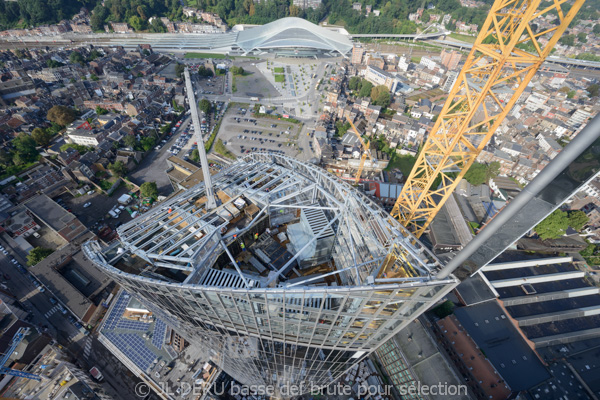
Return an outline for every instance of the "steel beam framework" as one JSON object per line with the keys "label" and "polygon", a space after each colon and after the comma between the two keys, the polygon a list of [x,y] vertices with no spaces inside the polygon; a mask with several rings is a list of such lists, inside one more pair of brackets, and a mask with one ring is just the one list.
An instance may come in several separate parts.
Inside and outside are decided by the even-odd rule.
{"label": "steel beam framework", "polygon": [[[141,300],[160,318],[166,321],[185,337],[210,353],[211,359],[241,383],[281,386],[295,384],[304,391],[311,386],[326,386],[354,364],[361,360],[449,292],[459,282],[453,277],[434,279],[443,266],[418,240],[367,197],[351,186],[313,165],[273,153],[252,153],[213,176],[215,194],[223,202],[210,212],[197,212],[206,208],[204,182],[156,205],[151,211],[118,228],[120,242],[102,249],[98,242],[88,241],[81,247],[90,261],[113,278],[129,293]],[[328,219],[279,266],[269,265],[270,275],[250,274],[241,263],[234,241],[242,240],[248,229],[272,227],[291,216],[291,220],[281,224],[289,227],[300,219],[299,210],[323,210]],[[335,233],[330,252],[315,273],[306,269],[293,280],[284,271],[316,240],[328,229]],[[241,196],[261,209],[242,225],[215,222],[214,218]],[[221,275],[236,276],[234,280],[202,279]],[[122,261],[112,255],[122,248]],[[390,245],[395,250],[388,256]],[[227,264],[217,262],[218,257]]]}
{"label": "steel beam framework", "polygon": [[[423,147],[404,187],[390,214],[412,230],[417,237],[421,236],[490,139],[511,109],[585,1],[576,0],[568,12],[564,12],[565,0],[555,0],[548,7],[540,7],[541,0],[496,0],[493,5],[439,116]],[[535,32],[531,25],[538,19],[554,12],[561,24],[546,30]]]}

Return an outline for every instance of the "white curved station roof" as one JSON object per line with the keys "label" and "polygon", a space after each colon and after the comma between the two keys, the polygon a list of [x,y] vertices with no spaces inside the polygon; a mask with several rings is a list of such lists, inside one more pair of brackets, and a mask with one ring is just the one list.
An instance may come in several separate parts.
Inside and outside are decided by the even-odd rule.
{"label": "white curved station roof", "polygon": [[240,48],[246,52],[262,49],[283,48],[306,48],[317,49],[327,51],[336,51],[343,55],[347,54],[352,48],[352,42],[347,36],[331,31],[300,18],[292,17],[280,19],[265,25],[239,32],[236,43]]}

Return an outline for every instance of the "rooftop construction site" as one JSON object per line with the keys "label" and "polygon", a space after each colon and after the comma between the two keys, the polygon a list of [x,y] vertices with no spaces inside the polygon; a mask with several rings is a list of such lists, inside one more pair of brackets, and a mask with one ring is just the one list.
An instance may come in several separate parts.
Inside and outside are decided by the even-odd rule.
{"label": "rooftop construction site", "polygon": [[[177,195],[151,213],[119,228],[121,241],[104,250],[102,254],[108,263],[122,271],[167,282],[241,288],[307,285],[356,285],[398,281],[427,282],[440,266],[437,260],[397,222],[370,203],[368,198],[316,168],[289,158],[269,155],[251,155],[213,177],[213,185],[219,205],[214,209],[209,209],[203,184]],[[396,255],[388,257],[390,243],[396,243]]]}

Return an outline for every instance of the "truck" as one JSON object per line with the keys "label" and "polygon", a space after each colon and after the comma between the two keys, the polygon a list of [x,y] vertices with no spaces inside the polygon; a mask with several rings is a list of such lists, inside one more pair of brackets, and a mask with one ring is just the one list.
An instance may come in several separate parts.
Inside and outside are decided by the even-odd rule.
{"label": "truck", "polygon": [[257,97],[251,97],[250,100],[253,101],[259,101],[259,98]]}
{"label": "truck", "polygon": [[100,382],[101,381],[103,380],[103,376],[97,367],[93,366],[89,371],[93,378]]}
{"label": "truck", "polygon": [[131,196],[127,194],[123,194],[118,198],[117,202],[122,205],[126,205],[130,203],[132,199],[132,197]]}

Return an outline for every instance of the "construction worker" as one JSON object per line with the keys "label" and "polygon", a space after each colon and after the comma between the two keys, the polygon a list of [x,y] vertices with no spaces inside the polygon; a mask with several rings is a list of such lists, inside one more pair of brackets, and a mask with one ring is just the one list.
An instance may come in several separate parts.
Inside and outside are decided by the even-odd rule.
{"label": "construction worker", "polygon": [[246,251],[245,245],[242,241],[240,244],[240,245],[242,249],[242,251]]}
{"label": "construction worker", "polygon": [[259,234],[256,232],[254,235],[254,239],[257,240],[258,240]]}

